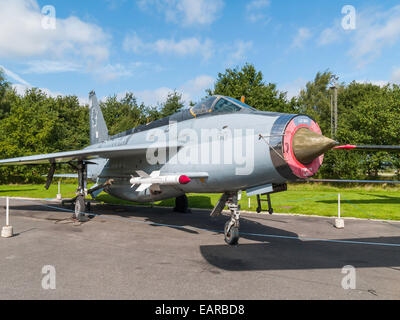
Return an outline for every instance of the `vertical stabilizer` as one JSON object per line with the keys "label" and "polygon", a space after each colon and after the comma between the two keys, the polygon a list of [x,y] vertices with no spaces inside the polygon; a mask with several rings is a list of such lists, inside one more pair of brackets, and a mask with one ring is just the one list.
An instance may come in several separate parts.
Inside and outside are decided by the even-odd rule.
{"label": "vertical stabilizer", "polygon": [[90,137],[90,141],[91,145],[103,142],[109,139],[107,127],[99,104],[96,95],[93,90],[89,95],[89,103]]}

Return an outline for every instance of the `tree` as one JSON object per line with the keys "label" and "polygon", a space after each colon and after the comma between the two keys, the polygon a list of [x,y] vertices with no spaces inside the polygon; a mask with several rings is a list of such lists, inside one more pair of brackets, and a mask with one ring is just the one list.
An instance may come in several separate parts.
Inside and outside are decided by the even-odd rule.
{"label": "tree", "polygon": [[[331,93],[330,88],[332,83],[338,80],[338,77],[329,71],[322,72],[324,73],[318,72],[316,75],[314,80],[307,83],[305,88],[301,90],[298,98],[297,99],[297,113],[306,114],[315,120],[320,126],[324,134],[330,136],[331,129],[330,120],[331,115],[330,106]],[[339,95],[343,89],[342,85],[337,85]]]}
{"label": "tree", "polygon": [[183,109],[184,105],[183,101],[182,100],[182,95],[174,91],[173,93],[169,93],[167,98],[165,102],[162,104],[160,114],[161,117],[167,117],[172,115],[178,112]]}
{"label": "tree", "polygon": [[[348,85],[338,84],[338,130],[335,138],[342,144],[375,144],[379,145],[398,144],[398,137],[400,133],[399,112],[399,91],[397,86],[389,86],[382,87],[368,83],[358,83],[354,81]],[[324,164],[320,171],[319,175],[325,178],[357,178],[367,175],[376,176],[384,163],[389,161],[396,163],[387,153],[365,152],[331,151],[325,155]],[[330,136],[331,129],[330,118],[331,114],[330,107],[330,101],[331,93],[329,89],[330,85],[338,79],[332,72],[326,71],[317,74],[313,82],[308,83],[297,99],[299,113],[307,114],[317,121],[325,135]]]}
{"label": "tree", "polygon": [[270,83],[265,84],[262,72],[255,69],[254,65],[246,63],[240,70],[238,68],[232,69],[226,69],[225,73],[219,73],[218,77],[213,89],[209,89],[206,91],[209,96],[214,95],[221,95],[228,96],[240,100],[243,95],[246,99],[246,103],[251,106],[260,110],[265,111],[291,112],[291,105],[286,100],[286,94],[278,91],[275,84]]}
{"label": "tree", "polygon": [[7,95],[9,94],[10,90],[10,86],[9,82],[7,82],[4,76],[4,74],[1,68],[0,69],[0,120],[7,116],[10,110],[10,106],[9,99],[7,99]]}
{"label": "tree", "polygon": [[114,135],[131,129],[146,123],[145,107],[143,104],[139,106],[135,97],[133,93],[127,92],[125,97],[119,100],[115,95],[112,97],[108,97],[105,102],[100,103],[103,113],[105,120],[107,124],[110,135]]}
{"label": "tree", "polygon": [[[69,150],[77,150],[87,145],[89,140],[88,109],[80,106],[77,97],[60,97],[54,98],[48,97],[43,91],[36,89],[31,89],[26,91],[25,96],[19,96],[12,90],[6,94],[13,97],[10,101],[10,111],[7,117],[0,121],[0,153],[3,158],[10,158],[24,156],[33,154],[50,153]],[[44,166],[0,167],[0,182],[41,182],[43,179],[42,175],[47,173],[48,166]]]}
{"label": "tree", "polygon": [[[398,139],[400,132],[400,124],[398,119],[400,110],[399,98],[396,86],[387,85],[383,87],[371,84],[364,84],[352,82],[344,91],[341,97],[341,104],[346,112],[343,116],[344,120],[340,130],[340,135],[343,140],[355,144],[386,145],[399,144]],[[363,160],[361,163],[361,167],[364,173],[370,176],[377,176],[379,170],[382,169],[383,163],[392,161],[392,156],[387,153],[367,152],[362,154]]]}

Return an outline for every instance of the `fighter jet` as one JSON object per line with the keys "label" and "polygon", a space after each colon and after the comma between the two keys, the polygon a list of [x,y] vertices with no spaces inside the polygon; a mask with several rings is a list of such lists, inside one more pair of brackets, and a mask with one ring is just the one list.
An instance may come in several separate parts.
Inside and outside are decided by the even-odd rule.
{"label": "fighter jet", "polygon": [[[173,115],[110,137],[102,112],[94,91],[89,94],[90,128],[90,146],[82,150],[30,156],[0,161],[0,165],[50,164],[50,170],[47,178],[46,189],[50,186],[56,171],[58,163],[67,163],[77,172],[78,184],[77,196],[73,199],[75,204],[75,218],[84,220],[87,204],[85,197],[90,194],[94,198],[103,191],[115,197],[134,202],[145,203],[176,198],[176,211],[188,212],[187,193],[222,193],[221,198],[211,214],[214,217],[220,215],[226,205],[231,213],[231,217],[225,226],[225,241],[230,245],[237,245],[239,238],[240,209],[238,202],[241,192],[246,191],[248,196],[257,195],[260,205],[261,195],[267,195],[270,204],[269,194],[287,190],[287,182],[309,178],[315,175],[323,163],[324,153],[337,146],[337,142],[322,135],[321,129],[312,118],[302,115],[259,111],[241,101],[225,96],[215,96],[209,97],[192,107],[179,112]],[[87,185],[89,179],[97,184],[88,190]]]}

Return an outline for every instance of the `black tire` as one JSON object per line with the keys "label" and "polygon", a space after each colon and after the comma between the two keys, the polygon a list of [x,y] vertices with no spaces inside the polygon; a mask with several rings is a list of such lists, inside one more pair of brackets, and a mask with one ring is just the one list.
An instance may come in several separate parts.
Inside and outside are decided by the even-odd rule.
{"label": "black tire", "polygon": [[85,200],[83,196],[78,196],[75,201],[75,209],[74,218],[80,221],[81,221],[84,216],[83,212],[85,212]]}
{"label": "black tire", "polygon": [[239,234],[239,228],[235,226],[232,227],[228,233],[228,230],[230,222],[229,220],[225,225],[224,233],[225,235],[225,242],[229,245],[233,246],[237,245],[240,237]]}
{"label": "black tire", "polygon": [[184,196],[177,197],[175,201],[175,205],[174,212],[185,213],[190,213],[188,202],[188,199],[186,195],[182,195]]}

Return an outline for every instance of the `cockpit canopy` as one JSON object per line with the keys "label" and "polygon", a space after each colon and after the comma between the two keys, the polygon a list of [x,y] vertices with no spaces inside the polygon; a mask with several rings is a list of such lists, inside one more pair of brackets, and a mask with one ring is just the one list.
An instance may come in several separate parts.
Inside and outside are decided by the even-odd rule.
{"label": "cockpit canopy", "polygon": [[213,96],[208,98],[207,98],[200,102],[190,109],[190,113],[195,117],[205,114],[210,113],[233,113],[238,112],[244,109],[256,110],[251,107],[233,98],[222,96]]}

